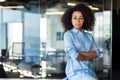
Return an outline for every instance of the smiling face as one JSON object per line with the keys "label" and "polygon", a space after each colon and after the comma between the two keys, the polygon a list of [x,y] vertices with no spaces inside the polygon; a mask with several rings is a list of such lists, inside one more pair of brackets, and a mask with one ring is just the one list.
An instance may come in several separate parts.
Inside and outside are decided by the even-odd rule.
{"label": "smiling face", "polygon": [[72,24],[74,27],[75,28],[79,30],[82,30],[82,27],[84,23],[84,18],[81,12],[79,11],[74,11],[72,15],[72,21],[71,19]]}

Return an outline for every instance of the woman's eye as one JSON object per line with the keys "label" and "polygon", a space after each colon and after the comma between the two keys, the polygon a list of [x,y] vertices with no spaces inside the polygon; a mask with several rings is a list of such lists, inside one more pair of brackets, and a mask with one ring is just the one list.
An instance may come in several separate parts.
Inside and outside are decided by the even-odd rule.
{"label": "woman's eye", "polygon": [[80,18],[80,20],[84,20],[84,18]]}
{"label": "woman's eye", "polygon": [[76,19],[78,18],[74,18],[72,19]]}
{"label": "woman's eye", "polygon": [[76,19],[80,20],[84,20],[84,18],[72,18],[76,20]]}

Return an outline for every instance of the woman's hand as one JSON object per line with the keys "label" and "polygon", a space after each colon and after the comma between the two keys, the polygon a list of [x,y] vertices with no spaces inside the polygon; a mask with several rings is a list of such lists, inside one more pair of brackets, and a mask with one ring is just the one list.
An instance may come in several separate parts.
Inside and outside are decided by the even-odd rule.
{"label": "woman's hand", "polygon": [[91,46],[91,47],[90,51],[94,51],[94,46]]}

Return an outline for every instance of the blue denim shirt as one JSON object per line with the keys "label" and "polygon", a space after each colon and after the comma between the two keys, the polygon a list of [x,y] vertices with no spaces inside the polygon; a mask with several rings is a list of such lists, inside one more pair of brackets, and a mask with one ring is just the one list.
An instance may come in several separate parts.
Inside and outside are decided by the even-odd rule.
{"label": "blue denim shirt", "polygon": [[65,46],[64,48],[66,53],[69,57],[67,61],[66,69],[65,73],[66,71],[66,75],[67,77],[62,80],[68,80],[66,79],[72,80],[76,80],[77,78],[81,79],[83,77],[88,76],[86,75],[96,77],[96,75],[94,71],[94,67],[92,61],[93,60],[78,60],[76,59],[78,55],[79,52],[83,52],[86,51],[84,52],[90,51],[92,45],[93,47],[94,45],[94,50],[95,50],[98,56],[99,56],[99,48],[98,48],[92,35],[92,34],[89,33],[84,31],[85,30],[80,31],[74,28],[70,30],[66,32],[65,31],[64,38],[64,46]]}

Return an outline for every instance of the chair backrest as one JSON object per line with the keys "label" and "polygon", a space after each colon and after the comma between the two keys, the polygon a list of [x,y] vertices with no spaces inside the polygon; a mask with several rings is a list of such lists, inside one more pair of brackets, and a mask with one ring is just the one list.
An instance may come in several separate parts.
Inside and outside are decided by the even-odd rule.
{"label": "chair backrest", "polygon": [[9,51],[8,53],[7,49],[3,49],[2,48],[1,53],[0,61],[3,62],[9,58]]}

